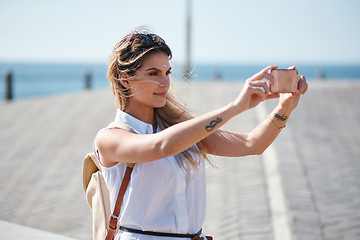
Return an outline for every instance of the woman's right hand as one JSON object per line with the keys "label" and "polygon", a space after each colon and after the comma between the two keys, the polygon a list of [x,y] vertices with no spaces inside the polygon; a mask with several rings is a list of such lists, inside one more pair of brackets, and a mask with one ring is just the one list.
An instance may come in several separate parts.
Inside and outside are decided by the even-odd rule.
{"label": "woman's right hand", "polygon": [[270,75],[270,71],[277,68],[277,65],[270,65],[246,80],[242,90],[239,95],[233,103],[239,109],[239,113],[244,111],[255,107],[261,102],[267,99],[280,97],[278,94],[271,94],[267,81],[263,80],[265,78],[271,82],[274,76]]}

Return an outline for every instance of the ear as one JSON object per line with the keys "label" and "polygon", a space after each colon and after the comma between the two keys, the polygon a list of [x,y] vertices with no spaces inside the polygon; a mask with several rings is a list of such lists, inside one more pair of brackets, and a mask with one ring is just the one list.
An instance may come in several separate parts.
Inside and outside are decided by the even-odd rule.
{"label": "ear", "polygon": [[126,80],[129,79],[130,76],[125,71],[121,71],[120,74],[120,82],[126,89],[130,88],[131,84],[130,81]]}
{"label": "ear", "polygon": [[127,89],[129,89],[131,84],[129,84],[131,83],[127,80],[120,79],[120,83]]}

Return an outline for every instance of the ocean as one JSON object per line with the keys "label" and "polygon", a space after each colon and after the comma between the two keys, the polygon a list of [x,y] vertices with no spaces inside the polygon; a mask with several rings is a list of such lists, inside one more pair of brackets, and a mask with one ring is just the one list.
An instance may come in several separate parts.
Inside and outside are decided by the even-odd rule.
{"label": "ocean", "polygon": [[[106,64],[78,64],[32,63],[3,63],[0,63],[0,102],[5,101],[6,91],[6,76],[10,71],[13,81],[13,100],[78,91],[82,91],[85,87],[85,75],[88,73],[91,77],[91,89],[97,89],[108,88],[109,86],[106,76]],[[250,77],[266,66],[262,65],[208,65],[200,64],[193,67],[191,78],[192,81],[243,81]],[[323,79],[324,81],[343,80],[347,80],[360,81],[360,65],[296,65],[301,75],[305,75],[309,81],[313,81],[317,79]],[[181,68],[174,64],[172,66],[172,73],[174,81],[183,81],[183,76]],[[286,66],[278,66],[283,69]]]}

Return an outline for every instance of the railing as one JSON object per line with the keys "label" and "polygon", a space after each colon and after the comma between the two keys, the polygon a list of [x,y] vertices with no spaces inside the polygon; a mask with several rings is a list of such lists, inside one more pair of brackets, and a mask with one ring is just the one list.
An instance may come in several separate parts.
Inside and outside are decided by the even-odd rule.
{"label": "railing", "polygon": [[[110,87],[106,77],[106,65],[98,64],[88,65],[76,64],[78,65],[50,64],[10,64],[9,67],[0,64],[0,102],[24,98],[75,91],[80,91],[84,89],[96,89]],[[214,80],[231,81],[243,81],[264,67],[257,65],[197,65],[193,70],[191,80],[196,81],[210,81]],[[319,66],[305,65],[303,66],[298,66],[300,73],[306,76],[308,80],[347,80],[360,80],[360,65]],[[180,81],[184,79],[184,72],[182,67],[173,66],[172,80]],[[11,71],[4,71],[11,68]]]}
{"label": "railing", "polygon": [[81,77],[81,74],[60,74],[58,73],[54,75],[30,73],[31,74],[17,74],[12,71],[6,71],[3,76],[4,78],[2,89],[0,91],[0,96],[3,96],[0,102],[4,100],[9,102],[15,99],[13,98],[23,98],[35,96],[81,90],[83,89],[88,90],[95,88],[106,87],[108,83],[104,75],[94,74],[87,70]]}

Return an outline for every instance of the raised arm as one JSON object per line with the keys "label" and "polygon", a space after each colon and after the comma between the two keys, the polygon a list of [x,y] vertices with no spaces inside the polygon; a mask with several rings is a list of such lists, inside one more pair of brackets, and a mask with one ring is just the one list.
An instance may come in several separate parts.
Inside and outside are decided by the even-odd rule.
{"label": "raised arm", "polygon": [[[223,107],[187,121],[172,126],[158,133],[146,135],[139,135],[127,132],[123,130],[111,130],[103,131],[98,137],[96,143],[100,153],[100,159],[105,166],[111,166],[119,162],[130,162],[134,163],[151,161],[177,154],[181,152],[214,133],[214,136],[219,135],[217,130],[230,119],[240,113],[259,104],[262,101],[273,96],[269,95],[268,83],[261,81],[264,77],[271,81],[273,77],[267,73],[278,66],[269,66],[251,78],[247,80],[241,92],[236,100]],[[226,141],[221,142],[219,137],[215,137],[216,142],[223,145]],[[255,133],[251,134],[254,138],[258,134],[254,129]],[[214,148],[209,150],[216,150]]]}
{"label": "raised arm", "polygon": [[119,162],[127,162],[132,163],[153,161],[158,159],[177,154],[187,149],[208,136],[234,116],[239,113],[238,107],[231,103],[228,105],[203,115],[175,125],[155,134],[148,134],[144,135],[131,133],[120,129],[111,129],[103,131],[99,134],[96,140],[96,145],[99,151],[100,159],[104,166],[111,166]]}
{"label": "raised arm", "polygon": [[268,118],[258,125],[254,130],[249,133],[241,133],[218,130],[206,138],[205,142],[208,147],[208,153],[214,155],[234,157],[253,155],[258,155],[263,153],[277,137],[282,129],[284,128],[291,113],[296,107],[299,101],[301,94],[305,94],[307,90],[307,84],[304,76],[300,76],[299,92],[292,94],[282,94],[280,97],[278,106],[269,114]]}

